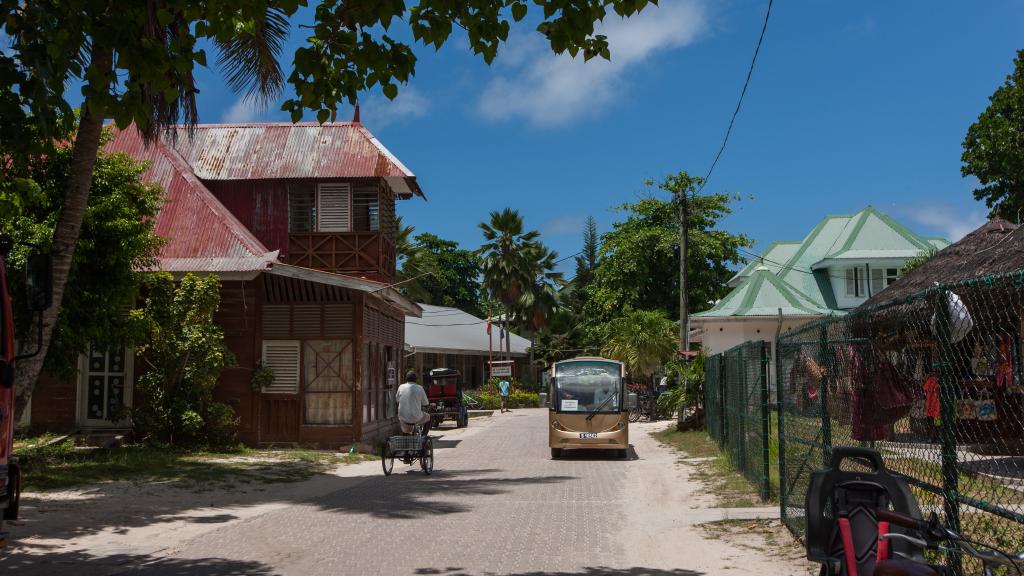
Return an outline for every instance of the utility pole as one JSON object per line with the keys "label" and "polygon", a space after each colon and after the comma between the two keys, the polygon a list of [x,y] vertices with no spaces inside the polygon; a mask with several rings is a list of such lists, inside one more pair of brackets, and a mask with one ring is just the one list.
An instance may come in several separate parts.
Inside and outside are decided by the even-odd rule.
{"label": "utility pole", "polygon": [[680,261],[679,265],[680,285],[679,303],[680,307],[679,336],[679,348],[683,351],[689,351],[688,300],[687,290],[688,284],[688,268],[687,264],[688,256],[688,222],[689,210],[687,192],[685,188],[680,191],[679,225],[680,243]]}

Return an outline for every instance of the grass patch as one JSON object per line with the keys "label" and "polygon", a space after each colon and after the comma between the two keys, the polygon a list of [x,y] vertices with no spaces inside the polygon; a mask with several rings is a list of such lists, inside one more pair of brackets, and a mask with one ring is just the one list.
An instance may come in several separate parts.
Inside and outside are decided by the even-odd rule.
{"label": "grass patch", "polygon": [[359,462],[377,458],[366,454],[349,455],[317,450],[257,450],[240,446],[223,450],[180,450],[139,445],[112,449],[85,449],[75,446],[72,438],[53,444],[46,443],[56,436],[20,439],[16,444],[15,452],[22,461],[24,489],[32,491],[52,490],[117,480],[180,483],[187,486],[214,488],[243,484],[294,482],[304,480],[342,464]]}
{"label": "grass patch", "polygon": [[662,431],[651,433],[654,438],[691,458],[715,458],[711,460],[694,463],[695,469],[693,478],[704,484],[708,492],[716,497],[716,506],[733,508],[754,507],[766,504],[760,500],[757,488],[741,474],[732,467],[727,455],[723,453],[705,431],[692,431],[680,432],[672,425]]}

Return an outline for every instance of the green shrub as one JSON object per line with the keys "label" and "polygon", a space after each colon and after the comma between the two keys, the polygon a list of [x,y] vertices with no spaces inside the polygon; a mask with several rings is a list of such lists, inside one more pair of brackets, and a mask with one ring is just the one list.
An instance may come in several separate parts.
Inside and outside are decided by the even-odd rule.
{"label": "green shrub", "polygon": [[[526,392],[518,392],[510,394],[508,408],[529,408],[540,406],[538,394]],[[480,403],[480,409],[491,410],[501,409],[501,400],[498,394],[477,394],[470,395]]]}

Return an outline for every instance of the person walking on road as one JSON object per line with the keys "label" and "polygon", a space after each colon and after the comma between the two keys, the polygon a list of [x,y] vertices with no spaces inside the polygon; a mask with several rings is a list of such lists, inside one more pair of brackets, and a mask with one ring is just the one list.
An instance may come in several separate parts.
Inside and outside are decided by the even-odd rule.
{"label": "person walking on road", "polygon": [[501,399],[501,413],[509,411],[508,406],[508,402],[510,394],[510,384],[507,380],[503,379],[498,383],[499,394]]}
{"label": "person walking on road", "polygon": [[425,391],[417,382],[417,375],[415,371],[409,371],[406,375],[406,382],[399,386],[397,391],[398,415],[403,433],[409,434],[417,424],[423,425],[423,436],[427,435],[430,429],[431,415],[422,409],[430,404]]}

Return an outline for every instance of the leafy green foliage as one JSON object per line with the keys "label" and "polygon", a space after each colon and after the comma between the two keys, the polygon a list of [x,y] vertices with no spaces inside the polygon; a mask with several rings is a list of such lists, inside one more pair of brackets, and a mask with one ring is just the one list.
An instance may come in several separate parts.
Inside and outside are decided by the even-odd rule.
{"label": "leafy green foliage", "polygon": [[136,353],[145,367],[145,373],[140,377],[136,389],[144,396],[133,411],[133,422],[155,442],[184,445],[223,445],[233,442],[237,418],[229,405],[213,401],[213,390],[223,368],[235,362],[233,356],[223,342],[223,330],[212,320],[219,305],[219,280],[214,274],[202,278],[188,273],[177,287],[169,274],[155,273],[147,277],[145,307],[131,312],[138,338]]}
{"label": "leafy green foliage", "polygon": [[409,281],[402,286],[403,293],[415,301],[433,305],[455,307],[477,316],[483,316],[480,303],[480,264],[479,259],[474,251],[459,249],[458,244],[429,233],[421,233],[415,237],[415,248],[409,251],[408,255],[402,266],[402,276]]}
{"label": "leafy green foliage", "polygon": [[483,286],[489,296],[503,304],[506,315],[522,329],[540,330],[555,313],[558,307],[558,289],[563,283],[562,274],[554,271],[557,253],[549,249],[541,242],[537,231],[524,231],[523,219],[517,211],[507,208],[499,212],[491,212],[489,221],[479,224],[485,240],[478,253],[482,256]]}
{"label": "leafy green foliage", "polygon": [[[534,408],[540,406],[538,393],[530,392],[518,392],[509,394],[508,407],[513,409],[520,408]],[[485,394],[478,393],[470,396],[480,403],[479,409],[490,410],[498,410],[501,406],[501,397],[497,394]]]}
{"label": "leafy green foliage", "polygon": [[938,252],[938,248],[931,247],[917,256],[914,257],[907,260],[899,270],[899,276],[901,277],[922,265],[936,255]]}
{"label": "leafy green foliage", "polygon": [[1014,61],[1014,70],[1002,85],[991,95],[989,106],[969,128],[963,142],[962,166],[961,171],[964,176],[975,175],[982,186],[974,191],[974,197],[978,200],[984,200],[991,213],[1016,222],[1019,210],[1024,209],[1024,139],[1020,138],[1024,131],[1024,50],[1019,50]]}
{"label": "leafy green foliage", "polygon": [[622,315],[605,324],[605,344],[602,350],[603,356],[621,361],[626,365],[627,372],[634,378],[653,375],[656,369],[676,356],[676,324],[660,311],[642,310],[628,310]]}
{"label": "leafy green foliage", "polygon": [[729,291],[725,284],[734,273],[730,266],[743,262],[738,248],[752,246],[751,240],[744,235],[736,235],[717,228],[719,221],[732,212],[730,204],[739,198],[728,194],[691,195],[699,187],[701,180],[681,172],[666,178],[658,187],[674,195],[670,201],[653,197],[622,205],[618,210],[627,215],[626,220],[614,223],[613,230],[603,235],[599,263],[594,273],[592,297],[586,308],[591,321],[607,320],[624,308],[661,311],[670,318],[677,318],[679,314],[679,198],[681,193],[689,194],[689,248],[688,253],[690,313],[705,310]]}
{"label": "leafy green foliage", "polygon": [[[46,361],[47,370],[66,379],[73,379],[76,375],[78,355],[92,344],[102,348],[123,345],[128,336],[127,310],[135,304],[143,274],[137,270],[152,266],[162,240],[154,233],[155,218],[161,202],[161,192],[158,187],[140,182],[145,166],[122,154],[100,154],[93,172],[92,190],[69,277],[73,289],[66,293]],[[23,165],[19,177],[25,188],[20,194],[23,201],[18,212],[0,217],[0,230],[17,242],[8,261],[11,286],[24,286],[24,264],[31,254],[48,251],[60,210],[72,155],[70,147],[62,146]],[[14,288],[13,293],[19,337],[34,343],[34,317],[27,312],[24,291]]]}

